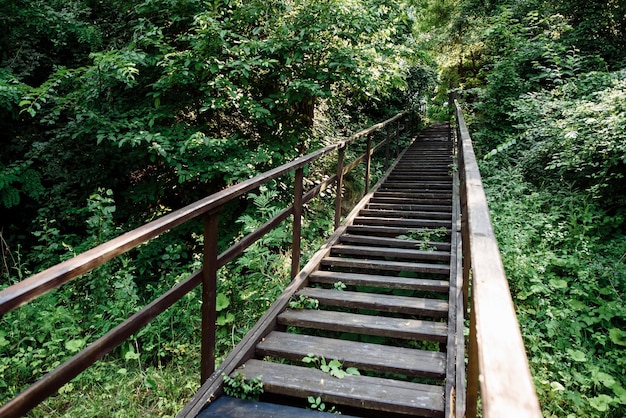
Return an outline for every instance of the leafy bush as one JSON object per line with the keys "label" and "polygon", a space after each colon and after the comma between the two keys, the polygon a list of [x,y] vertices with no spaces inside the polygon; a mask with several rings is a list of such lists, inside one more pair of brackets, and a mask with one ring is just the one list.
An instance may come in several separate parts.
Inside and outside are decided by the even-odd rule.
{"label": "leafy bush", "polygon": [[623,216],[610,216],[594,201],[585,194],[566,187],[546,186],[539,188],[525,181],[519,168],[500,166],[497,159],[484,163],[482,168],[492,216],[524,339],[535,384],[545,416],[556,417],[593,416],[622,417],[626,411],[626,379],[622,372],[625,366],[623,351],[626,346],[626,334],[623,330],[626,319],[623,296],[626,286],[626,266],[623,261],[626,253],[626,237],[619,227],[624,221]]}
{"label": "leafy bush", "polygon": [[623,199],[625,189],[623,179],[626,172],[626,134],[623,129],[626,124],[626,104],[623,99],[626,95],[626,70],[612,73],[591,73],[551,90],[527,94],[513,103],[513,109],[509,112],[521,132],[517,137],[517,143],[520,148],[516,153],[519,164],[530,178],[545,181],[547,175],[555,181],[566,181],[590,192],[591,196],[604,200],[607,206],[619,204]]}

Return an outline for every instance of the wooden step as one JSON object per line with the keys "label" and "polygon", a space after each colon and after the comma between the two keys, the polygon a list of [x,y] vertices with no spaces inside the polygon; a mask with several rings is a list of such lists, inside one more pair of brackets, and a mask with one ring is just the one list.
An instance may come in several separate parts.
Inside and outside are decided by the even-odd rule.
{"label": "wooden step", "polygon": [[452,184],[447,182],[434,184],[430,183],[427,184],[419,182],[413,181],[396,182],[388,180],[380,187],[386,189],[404,189],[408,188],[413,189],[417,188],[421,189],[430,190],[451,190]]}
{"label": "wooden step", "polygon": [[385,248],[366,246],[342,245],[337,245],[332,247],[331,251],[331,255],[355,255],[371,257],[387,257],[399,259],[418,260],[444,261],[448,264],[450,257],[450,253],[445,251],[428,251],[415,249],[397,248]]}
{"label": "wooden step", "polygon": [[397,237],[397,236],[409,234],[417,231],[424,230],[428,230],[428,228],[419,228],[397,227],[380,226],[358,225],[352,225],[346,228],[348,233],[358,234],[379,235]]}
{"label": "wooden step", "polygon": [[339,281],[347,285],[377,287],[387,289],[396,289],[447,293],[449,288],[449,282],[445,280],[428,279],[366,274],[325,271],[319,271],[312,273],[309,277],[310,283],[318,283],[333,284]]}
{"label": "wooden step", "polygon": [[237,371],[242,373],[250,380],[260,375],[264,385],[264,392],[302,398],[321,396],[323,402],[362,408],[384,412],[405,414],[429,417],[442,417],[444,409],[443,388],[438,386],[420,384],[388,379],[365,376],[356,376],[348,375],[341,379],[335,378],[317,369],[262,361],[252,359]]}
{"label": "wooden step", "polygon": [[449,265],[393,261],[365,259],[358,259],[334,257],[327,257],[322,260],[321,265],[325,267],[339,267],[357,269],[372,271],[397,271],[421,273],[442,274],[449,274],[450,269]]}
{"label": "wooden step", "polygon": [[392,197],[378,196],[376,194],[372,197],[371,202],[376,203],[383,203],[404,204],[408,203],[413,204],[418,203],[425,206],[430,205],[437,208],[435,210],[445,210],[451,208],[451,204],[444,203],[440,200],[436,199],[415,199],[408,197],[404,197],[400,196],[396,197]]}
{"label": "wooden step", "polygon": [[367,335],[410,340],[431,341],[445,343],[447,336],[447,327],[446,323],[412,319],[386,317],[331,311],[304,309],[300,310],[287,309],[277,317],[278,324],[289,326],[318,329]]}
{"label": "wooden step", "polygon": [[336,359],[342,363],[344,368],[349,367],[356,367],[361,371],[365,370],[386,373],[395,373],[402,374],[412,377],[419,377],[439,379],[445,376],[445,369],[446,359],[444,353],[352,341],[341,340],[322,337],[273,331],[262,341],[256,347],[257,356],[264,357],[282,358],[292,361],[301,361],[303,357],[313,354],[318,357],[323,357],[327,360]]}
{"label": "wooden step", "polygon": [[[241,399],[223,395],[212,402],[197,415],[197,418],[252,418],[256,417],[289,418],[330,418],[331,414],[312,410],[279,404]],[[351,417],[342,414],[342,418],[349,418]]]}
{"label": "wooden step", "polygon": [[[446,175],[430,175],[432,174],[425,175],[421,175],[413,170],[408,169],[406,172],[406,175],[410,176],[415,180],[431,181],[435,181],[446,182],[449,178],[450,180],[450,176]],[[394,172],[393,174],[394,176],[400,173]]]}
{"label": "wooden step", "polygon": [[373,225],[399,227],[418,227],[440,228],[442,227],[447,228],[451,228],[451,221],[445,220],[417,219],[398,218],[396,217],[391,218],[370,216],[365,217],[361,216],[355,218],[354,223],[356,225]]}
{"label": "wooden step", "polygon": [[347,291],[341,291],[333,289],[305,288],[296,293],[302,295],[318,300],[321,305],[338,306],[356,309],[365,309],[386,312],[400,313],[410,315],[428,316],[446,318],[448,314],[448,302],[442,300],[390,295]]}
{"label": "wooden step", "polygon": [[418,249],[422,246],[432,247],[436,249],[436,251],[445,252],[449,254],[451,246],[450,243],[427,243],[423,241],[407,239],[394,238],[360,235],[345,234],[340,237],[340,242],[346,244],[362,244],[376,246],[381,246],[397,248],[414,249]]}
{"label": "wooden step", "polygon": [[439,219],[451,221],[451,213],[441,212],[412,211],[406,210],[397,210],[375,209],[367,208],[369,209],[364,209],[359,212],[359,216],[372,216],[376,217],[399,218],[416,218]]}
{"label": "wooden step", "polygon": [[406,193],[399,192],[394,194],[386,193],[380,194],[376,192],[371,200],[374,202],[378,202],[382,199],[387,199],[396,202],[398,201],[405,202],[409,201],[413,203],[418,202],[422,205],[443,205],[447,206],[451,199],[425,198],[413,198],[411,193],[408,192]]}
{"label": "wooden step", "polygon": [[439,212],[435,210],[429,209],[430,206],[420,205],[419,203],[405,204],[396,204],[380,203],[376,203],[370,202],[367,206],[368,209],[376,210],[379,209],[392,210],[396,210],[400,211],[402,210],[422,212],[434,212],[440,214],[445,214],[451,217],[451,207],[446,207],[446,209]]}
{"label": "wooden step", "polygon": [[375,196],[380,197],[399,197],[415,199],[424,200],[431,200],[435,199],[440,200],[451,200],[451,193],[446,191],[432,192],[416,192],[407,189],[405,190],[387,191],[383,190],[375,192]]}

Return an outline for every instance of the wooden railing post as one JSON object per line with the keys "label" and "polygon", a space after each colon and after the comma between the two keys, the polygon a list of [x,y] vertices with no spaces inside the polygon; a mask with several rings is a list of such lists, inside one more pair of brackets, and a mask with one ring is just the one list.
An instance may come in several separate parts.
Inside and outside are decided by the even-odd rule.
{"label": "wooden railing post", "polygon": [[366,152],[367,158],[366,156],[365,187],[365,194],[369,193],[370,176],[371,164],[371,134],[367,135],[366,144]]}
{"label": "wooden railing post", "polygon": [[469,343],[468,350],[467,386],[466,403],[466,416],[472,418],[477,417],[478,409],[477,410],[479,391],[479,373],[478,350],[476,330],[476,324],[475,309],[472,307],[470,314]]}
{"label": "wooden railing post", "polygon": [[390,127],[388,124],[386,127],[385,153],[385,171],[389,168],[390,164],[390,136],[391,138],[390,131]]}
{"label": "wooden railing post", "polygon": [[216,315],[217,267],[218,247],[217,249],[219,209],[205,214],[204,223],[204,244],[202,278],[202,305],[201,312],[202,316],[201,329],[201,383],[204,383],[211,375],[215,369]]}
{"label": "wooden railing post", "polygon": [[346,146],[344,143],[338,150],[338,156],[336,178],[337,176],[336,184],[336,188],[335,213],[334,228],[337,229],[340,223],[341,219],[342,190],[343,186],[343,169],[345,153]]}
{"label": "wooden railing post", "polygon": [[303,192],[303,178],[304,170],[302,166],[295,171],[294,200],[292,238],[292,254],[291,277],[293,279],[299,271],[300,267],[301,236],[302,214],[302,210],[303,206],[302,202]]}
{"label": "wooden railing post", "polygon": [[400,133],[400,121],[398,120],[395,125],[396,126],[395,135],[395,157],[397,157],[399,155],[400,151],[399,141]]}

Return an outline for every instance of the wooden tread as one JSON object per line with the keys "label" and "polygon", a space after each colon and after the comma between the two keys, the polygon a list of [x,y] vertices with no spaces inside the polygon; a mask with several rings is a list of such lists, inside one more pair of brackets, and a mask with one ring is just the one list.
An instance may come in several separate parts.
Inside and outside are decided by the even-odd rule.
{"label": "wooden tread", "polygon": [[438,379],[445,377],[445,367],[446,361],[444,353],[353,341],[349,341],[301,334],[291,334],[274,331],[256,346],[257,356],[262,357],[282,358],[299,362],[306,356],[313,354],[328,360],[337,359],[346,367],[355,367],[362,371],[387,372],[397,373],[413,377],[420,377]]}
{"label": "wooden tread", "polygon": [[354,224],[363,225],[395,226],[410,227],[424,227],[439,228],[443,227],[447,228],[451,227],[451,222],[447,220],[419,219],[393,217],[391,218],[372,216],[362,217],[364,216],[360,216],[355,219]]}
{"label": "wooden tread", "polygon": [[326,283],[331,284],[340,281],[347,285],[376,287],[392,289],[397,289],[436,292],[448,292],[450,283],[446,280],[441,280],[401,277],[380,275],[351,273],[327,271],[317,271],[308,276],[311,283]]}
{"label": "wooden tread", "polygon": [[357,234],[364,235],[362,234],[373,235],[379,235],[391,237],[397,237],[401,235],[405,235],[417,231],[423,230],[426,228],[419,228],[379,226],[361,225],[353,225],[347,227],[347,232],[353,234]]}
{"label": "wooden tread", "polygon": [[451,247],[450,243],[442,243],[432,242],[426,243],[422,241],[414,240],[410,239],[394,238],[365,235],[359,235],[345,234],[340,237],[340,243],[349,243],[364,244],[397,248],[415,249],[420,248],[421,245],[426,245],[430,248],[431,247],[435,248],[435,251],[445,252],[449,254]]}
{"label": "wooden tread", "polygon": [[441,219],[451,221],[451,213],[447,212],[434,212],[412,211],[397,209],[373,208],[370,208],[359,211],[359,216],[383,216],[389,218],[418,218]]}
{"label": "wooden tread", "polygon": [[[331,252],[332,255],[356,255],[374,257],[389,257],[398,259],[421,260],[429,260],[449,262],[450,253],[446,251],[431,251],[414,249],[398,248],[386,248],[366,246],[344,245],[336,245],[332,247]],[[415,249],[416,244],[413,244]]]}
{"label": "wooden tread", "polygon": [[359,309],[365,309],[383,312],[392,312],[413,315],[429,316],[445,318],[448,313],[448,302],[442,300],[411,297],[348,291],[340,291],[332,289],[308,288],[304,288],[296,294],[303,295],[318,300],[321,305],[338,306]]}
{"label": "wooden tread", "polygon": [[438,386],[421,384],[374,377],[348,375],[341,379],[335,378],[317,369],[296,366],[262,361],[251,359],[237,371],[242,372],[249,380],[262,375],[265,392],[297,397],[320,396],[324,402],[370,409],[385,412],[401,413],[431,417],[442,417],[444,412],[443,389]]}
{"label": "wooden tread", "polygon": [[444,323],[411,319],[395,318],[340,312],[304,309],[300,310],[287,309],[278,316],[277,321],[282,325],[345,332],[410,340],[431,341],[445,343],[447,335],[447,325]]}
{"label": "wooden tread", "polygon": [[339,267],[368,270],[371,271],[399,271],[420,273],[449,274],[450,269],[449,265],[420,263],[406,262],[379,260],[365,259],[354,259],[335,257],[326,257],[321,263],[322,266],[329,267]]}
{"label": "wooden tread", "polygon": [[451,217],[451,206],[446,206],[441,210],[439,211],[431,209],[429,205],[423,205],[414,202],[402,204],[382,203],[370,202],[367,207],[369,209],[383,209],[400,210],[419,211],[430,212],[445,213]]}

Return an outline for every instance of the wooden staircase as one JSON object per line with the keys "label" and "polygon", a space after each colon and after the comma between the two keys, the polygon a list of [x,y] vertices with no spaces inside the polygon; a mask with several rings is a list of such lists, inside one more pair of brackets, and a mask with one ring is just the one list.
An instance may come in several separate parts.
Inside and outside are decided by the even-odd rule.
{"label": "wooden staircase", "polygon": [[[331,405],[344,414],[359,416],[413,416],[434,417],[453,416],[454,393],[464,393],[462,382],[464,358],[462,316],[456,317],[460,305],[457,259],[458,231],[458,188],[454,179],[453,150],[449,125],[439,125],[423,131],[400,157],[387,175],[345,227],[326,255],[311,272],[291,300],[295,302],[272,318],[272,328],[255,345],[252,356],[245,358],[236,370],[250,379],[260,376],[265,386],[260,402],[245,402],[223,396],[200,412],[199,417],[233,416],[308,416],[315,412],[292,408],[307,408],[309,396],[320,397],[329,410]],[[303,361],[305,357],[316,357],[318,363],[340,360],[342,369],[357,368],[360,374],[337,378]],[[318,304],[318,309],[299,309],[297,301]]]}

